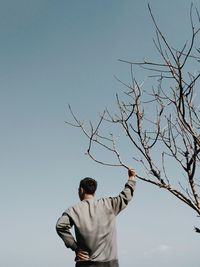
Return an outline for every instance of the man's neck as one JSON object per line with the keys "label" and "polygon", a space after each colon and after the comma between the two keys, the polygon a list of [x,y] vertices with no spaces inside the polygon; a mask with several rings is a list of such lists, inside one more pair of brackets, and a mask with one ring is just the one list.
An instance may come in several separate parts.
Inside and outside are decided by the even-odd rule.
{"label": "man's neck", "polygon": [[83,200],[93,199],[94,197],[94,195],[90,194],[85,194]]}

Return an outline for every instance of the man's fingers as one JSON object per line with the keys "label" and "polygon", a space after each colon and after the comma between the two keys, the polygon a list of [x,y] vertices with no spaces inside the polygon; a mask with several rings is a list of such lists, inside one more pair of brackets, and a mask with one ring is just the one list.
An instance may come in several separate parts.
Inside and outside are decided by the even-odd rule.
{"label": "man's fingers", "polygon": [[133,168],[129,168],[128,171],[128,175],[131,176],[136,176],[136,172]]}
{"label": "man's fingers", "polygon": [[88,260],[89,258],[89,256],[79,255],[78,254],[78,259],[83,260]]}
{"label": "man's fingers", "polygon": [[89,253],[87,251],[83,250],[79,250],[77,253],[78,258],[81,260],[85,260],[89,259]]}
{"label": "man's fingers", "polygon": [[89,256],[88,252],[84,251],[82,251],[77,254],[84,256]]}

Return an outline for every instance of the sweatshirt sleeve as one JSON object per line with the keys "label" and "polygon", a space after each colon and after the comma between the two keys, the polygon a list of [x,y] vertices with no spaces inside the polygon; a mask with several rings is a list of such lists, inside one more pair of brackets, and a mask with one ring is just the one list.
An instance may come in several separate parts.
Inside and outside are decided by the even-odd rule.
{"label": "sweatshirt sleeve", "polygon": [[128,204],[131,199],[132,199],[135,188],[136,182],[131,180],[127,180],[129,181],[126,183],[124,188],[122,192],[116,197],[112,197],[110,198],[112,207],[115,214],[116,215],[118,215]]}
{"label": "sweatshirt sleeve", "polygon": [[77,244],[73,236],[70,231],[73,225],[73,222],[69,216],[65,211],[60,218],[58,220],[56,226],[56,230],[58,234],[62,239],[64,242],[66,246],[66,247],[70,248],[74,251],[78,248]]}

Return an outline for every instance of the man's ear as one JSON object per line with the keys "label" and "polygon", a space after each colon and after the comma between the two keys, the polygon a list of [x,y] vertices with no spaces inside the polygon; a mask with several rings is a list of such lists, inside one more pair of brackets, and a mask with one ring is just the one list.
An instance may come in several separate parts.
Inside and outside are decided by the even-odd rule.
{"label": "man's ear", "polygon": [[82,201],[84,199],[85,191],[82,187],[80,188],[79,189],[79,197]]}
{"label": "man's ear", "polygon": [[85,194],[85,191],[81,186],[80,190],[80,194],[83,195]]}

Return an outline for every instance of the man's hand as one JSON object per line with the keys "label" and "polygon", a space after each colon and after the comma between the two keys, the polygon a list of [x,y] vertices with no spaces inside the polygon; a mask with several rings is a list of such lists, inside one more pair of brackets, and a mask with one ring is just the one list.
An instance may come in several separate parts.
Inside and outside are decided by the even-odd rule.
{"label": "man's hand", "polygon": [[128,179],[134,181],[136,180],[136,172],[133,168],[129,168],[128,171]]}
{"label": "man's hand", "polygon": [[76,253],[76,256],[75,261],[82,260],[89,260],[89,253],[86,251],[82,249],[77,249],[75,253]]}

